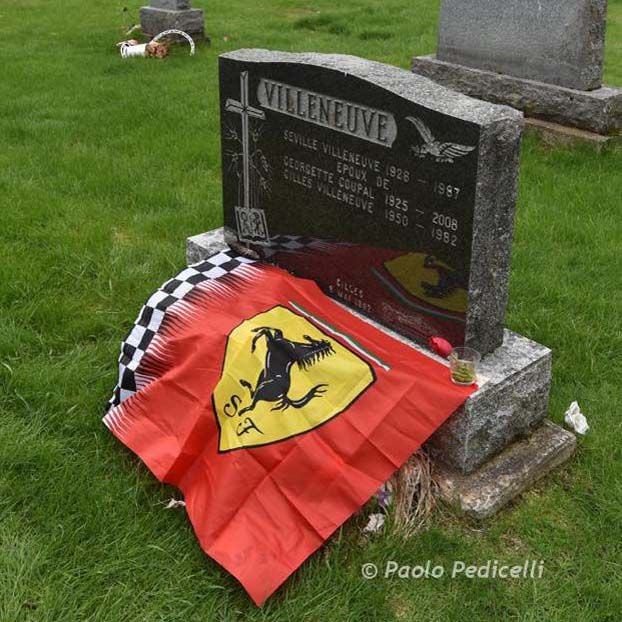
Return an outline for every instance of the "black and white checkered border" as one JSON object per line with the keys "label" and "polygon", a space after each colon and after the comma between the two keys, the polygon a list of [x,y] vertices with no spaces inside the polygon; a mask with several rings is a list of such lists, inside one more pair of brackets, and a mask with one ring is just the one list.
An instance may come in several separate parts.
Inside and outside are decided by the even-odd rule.
{"label": "black and white checkered border", "polygon": [[265,258],[269,259],[274,255],[278,253],[298,252],[306,250],[317,251],[327,254],[329,254],[345,246],[353,246],[353,244],[341,242],[332,242],[325,240],[306,236],[290,235],[279,235],[271,238],[269,246],[262,248],[262,253]]}
{"label": "black and white checkered border", "polygon": [[241,256],[230,249],[218,253],[196,264],[189,266],[167,282],[150,297],[142,308],[130,332],[122,343],[119,365],[118,383],[108,404],[107,410],[116,407],[137,391],[136,372],[143,357],[159,329],[167,311],[172,305],[183,299],[198,285],[208,280],[216,280],[235,271],[239,266],[255,263],[254,260]]}
{"label": "black and white checkered border", "polygon": [[294,235],[279,235],[270,239],[269,245],[262,247],[261,255],[269,260],[275,255],[279,253],[298,252],[308,249],[318,248],[323,242],[314,238]]}
{"label": "black and white checkered border", "polygon": [[294,250],[292,251],[303,249],[313,245],[317,240],[311,237],[288,235],[279,235],[270,239],[270,248],[276,250]]}

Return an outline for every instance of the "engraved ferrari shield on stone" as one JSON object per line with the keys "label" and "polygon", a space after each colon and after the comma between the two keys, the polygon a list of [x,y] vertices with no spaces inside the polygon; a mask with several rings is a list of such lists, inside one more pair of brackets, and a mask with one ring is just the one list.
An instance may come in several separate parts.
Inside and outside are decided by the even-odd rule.
{"label": "engraved ferrari shield on stone", "polygon": [[274,443],[308,432],[329,421],[349,408],[375,381],[374,370],[364,359],[306,318],[283,306],[278,306],[244,321],[231,332],[227,340],[221,376],[213,394],[213,406],[219,426],[219,451],[224,452]]}

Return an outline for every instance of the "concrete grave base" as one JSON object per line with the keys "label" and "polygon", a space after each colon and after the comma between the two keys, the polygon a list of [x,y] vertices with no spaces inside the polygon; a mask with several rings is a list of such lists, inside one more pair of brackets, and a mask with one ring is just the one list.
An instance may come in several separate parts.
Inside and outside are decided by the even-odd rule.
{"label": "concrete grave base", "polygon": [[152,37],[166,30],[173,29],[179,29],[189,34],[195,41],[205,38],[204,15],[203,10],[199,9],[173,10],[157,8],[149,6],[145,6],[140,8],[140,21],[142,30],[145,35]]}
{"label": "concrete grave base", "polygon": [[[506,330],[503,345],[482,360],[480,387],[452,417],[431,437],[426,446],[436,461],[443,497],[473,516],[483,517],[492,514],[544,474],[565,460],[573,452],[568,449],[573,436],[547,422],[543,423],[547,411],[551,376],[551,350],[521,336]],[[224,230],[220,228],[187,239],[187,264],[197,263],[226,248]],[[446,365],[446,361],[429,352],[421,346],[350,309],[352,313],[402,342]],[[492,487],[495,472],[499,475],[496,488]],[[528,437],[526,441],[518,442],[506,449],[513,442]],[[563,443],[556,441],[557,437],[565,439]]]}
{"label": "concrete grave base", "polygon": [[511,445],[472,474],[465,475],[440,462],[435,463],[434,479],[438,485],[441,498],[459,511],[475,519],[483,519],[491,516],[545,475],[571,457],[576,449],[576,439],[573,434],[547,420],[527,438]]}
{"label": "concrete grave base", "polygon": [[543,143],[551,147],[566,146],[572,147],[583,145],[592,149],[597,153],[601,153],[622,145],[622,135],[618,136],[607,136],[571,127],[565,126],[535,118],[526,118],[525,123],[524,134],[535,136]]}
{"label": "concrete grave base", "polygon": [[549,349],[513,332],[506,330],[503,344],[491,354],[484,357],[480,365],[479,389],[469,397],[462,407],[429,439],[427,447],[433,457],[442,461],[458,471],[467,474],[472,472],[504,449],[515,440],[527,436],[542,423],[547,413],[551,378],[552,353]]}
{"label": "concrete grave base", "polygon": [[582,91],[493,72],[442,61],[433,55],[412,58],[412,72],[427,77],[442,85],[476,98],[495,103],[508,105],[524,112],[526,116],[607,136],[622,134],[622,88],[603,87],[590,91]]}
{"label": "concrete grave base", "polygon": [[186,242],[186,257],[188,265],[194,264],[204,260],[216,253],[228,248],[224,238],[224,228],[219,228],[211,231],[188,238]]}

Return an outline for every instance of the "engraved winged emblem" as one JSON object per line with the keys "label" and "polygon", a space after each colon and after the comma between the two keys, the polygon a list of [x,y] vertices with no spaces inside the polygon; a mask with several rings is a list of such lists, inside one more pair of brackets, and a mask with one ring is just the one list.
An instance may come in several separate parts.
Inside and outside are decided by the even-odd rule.
{"label": "engraved winged emblem", "polygon": [[407,117],[408,121],[415,125],[424,142],[422,145],[411,147],[412,151],[416,157],[423,158],[429,156],[434,158],[436,162],[447,163],[454,163],[455,159],[465,156],[474,150],[476,146],[469,146],[448,142],[441,142],[435,139],[430,130],[421,119],[414,117]]}

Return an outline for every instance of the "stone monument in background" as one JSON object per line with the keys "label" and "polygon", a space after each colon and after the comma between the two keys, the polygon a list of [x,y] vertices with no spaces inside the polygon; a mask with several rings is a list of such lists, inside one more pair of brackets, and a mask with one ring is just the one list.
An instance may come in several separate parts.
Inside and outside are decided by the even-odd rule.
{"label": "stone monument in background", "polygon": [[150,0],[150,5],[140,8],[140,21],[142,30],[145,35],[153,37],[162,32],[171,29],[177,29],[186,32],[196,41],[205,38],[204,17],[203,9],[192,9],[190,0]]}
{"label": "stone monument in background", "polygon": [[475,518],[487,517],[571,455],[576,445],[573,435],[546,420],[551,379],[551,350],[504,328],[510,266],[523,114],[511,108],[475,100],[408,71],[350,56],[242,50],[220,56],[220,102],[222,134],[224,227],[187,239],[188,263],[200,262],[229,245],[240,254],[271,261],[302,277],[313,279],[328,293],[380,329],[434,358],[422,345],[432,335],[444,335],[455,345],[465,343],[483,352],[479,388],[426,444],[435,459],[437,480],[446,499]]}
{"label": "stone monument in background", "polygon": [[606,87],[602,85],[607,5],[607,0],[506,0],[502,2],[487,0],[442,0],[440,18],[437,55],[413,58],[412,70],[439,83],[474,97],[497,103],[510,105],[525,112],[529,124],[570,136],[577,134],[575,130],[563,131],[569,127],[607,137],[622,133],[622,89]]}

